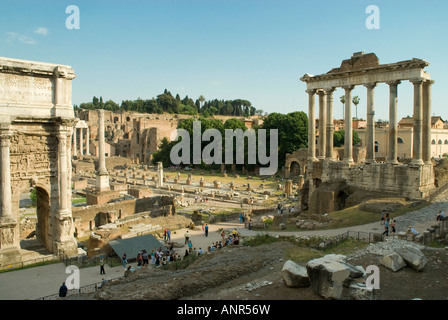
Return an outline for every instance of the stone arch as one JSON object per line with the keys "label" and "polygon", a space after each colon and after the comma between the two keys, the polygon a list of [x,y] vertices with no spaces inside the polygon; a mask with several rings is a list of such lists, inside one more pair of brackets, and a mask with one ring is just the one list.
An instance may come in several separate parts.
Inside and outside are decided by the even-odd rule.
{"label": "stone arch", "polygon": [[[0,58],[0,82],[7,84],[15,81],[17,88],[6,85],[0,99],[0,146],[1,150],[0,177],[1,182],[0,199],[1,204],[0,223],[0,270],[8,265],[24,262],[20,245],[20,224],[19,203],[20,195],[26,190],[32,187],[36,188],[38,203],[38,229],[36,233],[50,253],[62,256],[78,256],[77,243],[74,237],[74,229],[71,208],[71,142],[76,121],[71,102],[71,81],[75,76],[72,67],[4,58]],[[9,68],[2,68],[5,64]]]}
{"label": "stone arch", "polygon": [[286,154],[285,166],[283,167],[285,168],[284,177],[288,179],[293,178],[290,173],[292,173],[291,168],[297,172],[297,177],[300,175],[305,175],[305,171],[307,160],[307,149],[300,149],[290,154]]}

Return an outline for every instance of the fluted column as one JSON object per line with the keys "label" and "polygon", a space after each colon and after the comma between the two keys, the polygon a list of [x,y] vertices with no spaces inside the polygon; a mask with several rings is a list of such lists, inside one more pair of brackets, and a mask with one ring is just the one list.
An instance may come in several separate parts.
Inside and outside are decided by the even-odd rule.
{"label": "fluted column", "polygon": [[343,162],[353,163],[353,133],[352,110],[352,91],[355,86],[344,86],[343,88],[345,91],[345,117],[344,124],[345,130],[344,153],[344,157]]}
{"label": "fluted column", "polygon": [[327,139],[326,132],[327,119],[326,92],[323,90],[319,90],[318,94],[319,96],[319,154],[318,159],[321,160],[325,159],[326,145],[326,137]]}
{"label": "fluted column", "polygon": [[327,107],[326,140],[326,151],[325,155],[326,159],[331,160],[333,159],[333,151],[334,145],[333,141],[334,133],[333,108],[333,93],[335,90],[335,88],[328,88],[323,90],[327,91],[326,92],[327,101],[326,105]]}
{"label": "fluted column", "polygon": [[21,261],[20,249],[20,236],[17,219],[12,212],[12,199],[10,159],[10,152],[12,133],[9,129],[9,124],[0,124],[0,141],[1,161],[0,174],[1,184],[0,197],[1,201],[0,226],[0,263],[4,265]]}
{"label": "fluted column", "polygon": [[398,118],[397,114],[398,92],[398,85],[402,82],[398,81],[391,82],[387,82],[390,88],[389,105],[389,143],[388,162],[392,164],[399,164],[397,159],[398,155],[398,146],[397,142],[398,134]]}
{"label": "fluted column", "polygon": [[59,129],[58,136],[58,155],[59,165],[58,169],[59,179],[59,211],[62,215],[66,214],[69,208],[68,199],[68,171],[67,148],[67,132],[68,134],[67,128],[63,127]]}
{"label": "fluted column", "polygon": [[308,127],[308,161],[317,161],[316,154],[316,146],[315,142],[316,138],[315,127],[315,96],[316,90],[306,90],[309,96],[309,101],[308,120],[309,118]]}
{"label": "fluted column", "polygon": [[423,121],[422,144],[423,142],[422,148],[423,160],[425,164],[431,164],[431,106],[432,84],[434,84],[434,80],[426,80],[423,84],[422,92],[423,94]]}
{"label": "fluted column", "polygon": [[11,202],[12,198],[11,181],[10,157],[11,137],[11,132],[7,129],[1,128],[0,133],[1,164],[0,172],[1,186],[1,192],[0,196],[1,200],[1,212],[0,219],[3,223],[12,221],[16,220],[13,218]]}
{"label": "fluted column", "polygon": [[413,165],[423,165],[422,154],[422,119],[423,115],[422,100],[422,87],[423,79],[416,79],[411,81],[414,86],[414,104],[413,127],[413,157],[411,163]]}
{"label": "fluted column", "polygon": [[364,85],[367,89],[367,117],[366,152],[366,158],[365,163],[375,163],[375,147],[374,143],[375,139],[375,119],[374,114],[375,116],[374,89],[377,84],[375,83],[371,83]]}

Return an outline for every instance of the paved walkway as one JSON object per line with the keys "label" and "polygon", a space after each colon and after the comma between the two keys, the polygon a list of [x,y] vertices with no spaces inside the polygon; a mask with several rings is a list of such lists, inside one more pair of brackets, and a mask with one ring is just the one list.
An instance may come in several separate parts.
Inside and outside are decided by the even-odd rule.
{"label": "paved walkway", "polygon": [[[59,263],[50,265],[8,272],[0,273],[0,300],[10,300],[37,299],[57,293],[61,284],[71,275],[66,272],[66,265]],[[249,230],[237,221],[231,221],[210,225],[208,238],[204,236],[200,226],[193,230],[189,230],[193,246],[197,249],[201,248],[205,251],[214,242],[220,240],[219,228],[231,231],[235,228],[243,236],[269,233],[274,236],[278,234],[290,236],[332,236],[341,234],[348,231],[377,232],[382,232],[384,227],[378,222],[357,226],[339,229],[284,232],[269,232]],[[440,209],[448,213],[448,192],[446,192],[427,207],[396,218],[397,224],[397,232],[406,230],[411,225],[415,227],[417,231],[422,232],[428,227],[436,222],[436,216]],[[102,282],[102,278],[111,279],[123,276],[124,270],[122,266],[110,267],[106,265],[106,276],[100,275],[98,267],[84,268],[80,269],[80,287]],[[184,243],[184,234],[187,229],[181,229],[172,232],[171,240],[176,242],[180,247],[175,249],[183,256],[186,246],[182,247]],[[135,267],[135,263],[129,264]]]}

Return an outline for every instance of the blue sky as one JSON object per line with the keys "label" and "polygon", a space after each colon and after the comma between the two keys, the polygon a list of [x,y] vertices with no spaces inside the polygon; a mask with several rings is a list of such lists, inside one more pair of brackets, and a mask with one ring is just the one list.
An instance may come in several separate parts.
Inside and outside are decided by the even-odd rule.
{"label": "blue sky", "polygon": [[[436,82],[433,88],[433,113],[448,120],[448,111],[445,106],[444,89],[448,87],[448,68],[446,63],[448,24],[446,17],[448,2],[444,0],[417,1],[413,0],[342,0],[336,1],[238,0],[150,0],[40,1],[2,0],[0,15],[0,56],[71,65],[77,76],[73,83],[73,104],[90,101],[94,95],[120,102],[126,99],[153,98],[166,88],[172,92],[195,99],[202,94],[207,99],[247,99],[257,108],[269,112],[307,111],[308,98],[305,84],[298,79],[306,73],[315,74],[325,73],[358,51],[375,52],[381,63],[391,63],[414,58],[424,59],[432,64],[426,70]],[[404,81],[399,87],[399,117],[412,115],[412,84]],[[376,90],[376,119],[388,119],[388,85],[380,84]],[[366,29],[366,7],[374,4],[380,9],[380,30]],[[77,5],[80,11],[80,30],[66,28],[66,7],[70,5]],[[358,86],[353,93],[361,98],[357,116],[365,118],[366,89]],[[338,99],[344,92],[340,88],[334,95],[336,119],[342,117],[342,106]]]}

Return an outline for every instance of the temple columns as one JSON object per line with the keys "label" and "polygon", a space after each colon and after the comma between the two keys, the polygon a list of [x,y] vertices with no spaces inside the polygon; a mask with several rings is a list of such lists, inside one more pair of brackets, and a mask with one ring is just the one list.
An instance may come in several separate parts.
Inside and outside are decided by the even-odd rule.
{"label": "temple columns", "polygon": [[365,163],[369,164],[375,162],[375,147],[374,143],[375,139],[375,121],[374,114],[375,116],[374,97],[374,88],[378,85],[375,83],[371,83],[364,85],[367,89],[367,120],[366,143],[366,158]]}
{"label": "temple columns", "polygon": [[307,90],[306,92],[308,93],[309,97],[308,124],[308,161],[317,161],[316,154],[316,145],[315,116],[315,96],[316,90]]}
{"label": "temple columns", "polygon": [[327,106],[326,139],[326,150],[325,157],[328,161],[333,159],[333,149],[334,145],[333,140],[334,132],[333,109],[333,93],[335,90],[335,88],[330,88],[328,89],[324,89],[327,94],[326,93],[327,101],[326,106]]}
{"label": "temple columns", "polygon": [[423,126],[422,139],[423,145],[422,152],[423,160],[425,164],[431,164],[431,95],[433,80],[428,80],[423,83],[423,91],[422,89],[423,97]]}
{"label": "temple columns", "polygon": [[321,160],[325,159],[326,145],[327,133],[326,135],[327,117],[327,108],[326,104],[327,102],[326,97],[326,93],[323,89],[318,92],[319,98],[319,140],[318,144],[319,148],[319,154],[318,159]]}
{"label": "temple columns", "polygon": [[411,162],[412,165],[423,165],[424,163],[422,159],[422,123],[423,119],[422,96],[422,87],[423,79],[416,79],[411,81],[414,86],[414,107],[413,122],[414,120],[413,127],[413,156]]}
{"label": "temple columns", "polygon": [[398,143],[397,145],[398,131],[397,107],[398,99],[398,84],[400,84],[400,81],[394,81],[388,83],[390,88],[389,105],[389,145],[388,162],[392,164],[398,164]]}
{"label": "temple columns", "polygon": [[344,153],[344,157],[343,161],[349,163],[353,163],[353,133],[352,110],[352,91],[355,86],[344,86],[343,88],[345,91],[345,122],[344,120],[345,128]]}

